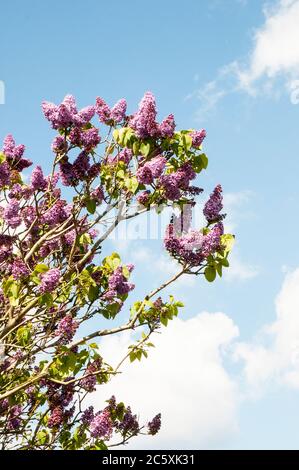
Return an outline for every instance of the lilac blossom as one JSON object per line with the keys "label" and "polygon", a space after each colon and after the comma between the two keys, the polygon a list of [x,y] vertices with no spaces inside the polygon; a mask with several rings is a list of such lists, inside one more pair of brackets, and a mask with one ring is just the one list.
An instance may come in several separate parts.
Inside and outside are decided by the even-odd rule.
{"label": "lilac blossom", "polygon": [[18,258],[16,258],[13,263],[12,266],[12,275],[15,280],[19,280],[20,279],[28,276],[30,272],[27,266],[22,259]]}
{"label": "lilac blossom", "polygon": [[47,182],[46,178],[45,178],[41,167],[39,165],[32,171],[31,180],[31,186],[33,189],[34,190],[45,190],[47,187]]}
{"label": "lilac blossom", "polygon": [[41,275],[41,279],[40,292],[44,293],[49,292],[51,292],[56,289],[57,285],[58,286],[61,275],[61,271],[57,268],[53,268],[48,271],[42,274]]}
{"label": "lilac blossom", "polygon": [[71,341],[76,332],[77,328],[78,328],[79,324],[70,314],[67,314],[59,323],[56,332],[56,336],[59,336],[61,344],[66,344]]}
{"label": "lilac blossom", "polygon": [[158,126],[161,137],[173,137],[173,136],[175,129],[175,123],[173,114],[170,114],[163,120],[159,126]]}
{"label": "lilac blossom", "polygon": [[15,199],[11,199],[10,203],[6,206],[3,213],[3,217],[7,224],[12,228],[16,228],[21,224],[20,209],[19,202]]}
{"label": "lilac blossom", "polygon": [[92,437],[97,438],[105,438],[103,439],[108,440],[111,438],[113,429],[112,425],[112,421],[108,409],[104,410],[100,413],[95,415],[92,421],[91,421],[89,429]]}
{"label": "lilac blossom", "polygon": [[125,99],[120,99],[112,108],[110,114],[111,119],[113,119],[116,123],[120,123],[125,117],[126,114],[127,104]]}
{"label": "lilac blossom", "polygon": [[214,221],[218,218],[220,213],[223,208],[223,204],[222,189],[221,185],[217,185],[214,190],[210,196],[209,200],[206,203],[203,210],[203,213],[208,222]]}
{"label": "lilac blossom", "polygon": [[150,92],[146,92],[139,104],[139,109],[131,119],[128,125],[135,130],[136,134],[139,138],[144,139],[149,137],[153,137],[157,134],[158,130],[158,126],[156,122],[156,114],[157,116],[156,104],[154,95]]}
{"label": "lilac blossom", "polygon": [[199,131],[192,131],[190,134],[190,135],[192,139],[192,144],[194,148],[199,148],[206,137],[206,131],[203,129]]}
{"label": "lilac blossom", "polygon": [[151,435],[156,435],[160,429],[161,427],[161,413],[158,413],[148,424],[148,433]]}

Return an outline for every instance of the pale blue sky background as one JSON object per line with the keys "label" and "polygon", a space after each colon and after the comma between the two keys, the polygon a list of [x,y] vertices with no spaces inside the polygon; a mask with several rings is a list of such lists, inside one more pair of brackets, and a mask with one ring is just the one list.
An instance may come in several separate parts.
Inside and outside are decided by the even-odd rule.
{"label": "pale blue sky background", "polygon": [[[161,118],[173,111],[179,128],[207,128],[208,137],[204,147],[210,159],[209,170],[198,179],[208,194],[219,181],[230,198],[234,230],[237,237],[235,276],[208,286],[201,280],[178,287],[177,297],[184,299],[186,306],[184,316],[189,318],[204,310],[211,312],[222,311],[240,328],[240,341],[250,341],[264,325],[275,321],[274,299],[281,287],[286,271],[293,271],[299,264],[298,236],[299,106],[291,103],[287,85],[289,78],[287,69],[267,87],[267,70],[254,83],[259,91],[254,97],[245,90],[236,90],[238,82],[233,72],[221,75],[221,68],[235,61],[250,74],[255,30],[264,28],[266,22],[262,0],[239,1],[235,0],[191,0],[113,1],[78,0],[22,1],[13,0],[1,5],[0,77],[6,88],[5,104],[0,106],[0,139],[12,131],[18,143],[26,143],[28,157],[50,169],[51,160],[50,143],[54,134],[41,114],[40,103],[45,99],[59,103],[67,92],[74,94],[81,106],[92,104],[99,94],[110,104],[125,96],[133,113],[144,91],[151,90],[156,96]],[[273,380],[264,391],[242,401],[237,410],[238,431],[225,433],[205,447],[238,448],[299,448],[299,391]],[[158,280],[151,263],[145,256],[142,267],[135,274],[136,296],[144,294]],[[243,395],[245,389],[242,366],[225,357],[224,366],[232,381],[236,381]],[[125,245],[124,258],[128,262],[132,251],[149,249],[159,253],[161,242],[136,242],[133,250]],[[214,105],[210,105],[216,91],[226,95]],[[280,2],[272,0],[267,6],[278,7]],[[207,93],[207,83],[212,83],[212,93]],[[162,271],[157,277],[165,277]]]}

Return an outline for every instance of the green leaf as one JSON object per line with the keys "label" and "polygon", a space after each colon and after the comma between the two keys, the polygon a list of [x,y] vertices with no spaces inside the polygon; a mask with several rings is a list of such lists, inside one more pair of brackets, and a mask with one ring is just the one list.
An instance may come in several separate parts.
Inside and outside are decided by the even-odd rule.
{"label": "green leaf", "polygon": [[140,146],[140,142],[139,141],[135,141],[133,144],[132,150],[133,150],[134,155],[139,155]]}
{"label": "green leaf", "polygon": [[104,259],[104,264],[108,265],[109,268],[113,270],[114,270],[120,265],[121,261],[120,257],[117,252],[113,252],[112,254]]}
{"label": "green leaf", "polygon": [[34,272],[39,273],[43,273],[48,271],[49,269],[49,267],[47,265],[43,264],[37,264],[34,269]]}
{"label": "green leaf", "polygon": [[90,285],[88,292],[88,297],[91,302],[93,302],[97,300],[99,296],[99,286]]}
{"label": "green leaf", "polygon": [[94,214],[96,209],[96,201],[92,199],[88,198],[85,201],[85,205],[87,209],[90,214]]}
{"label": "green leaf", "polygon": [[219,276],[222,277],[222,263],[221,265],[220,263],[216,265],[216,269]]}
{"label": "green leaf", "polygon": [[130,360],[131,363],[135,361],[136,359],[136,355],[134,351],[132,351],[129,356]]}
{"label": "green leaf", "polygon": [[216,269],[214,267],[210,266],[209,266],[205,269],[204,273],[205,277],[206,278],[208,282],[213,282],[215,280],[216,276]]}
{"label": "green leaf", "polygon": [[138,360],[139,362],[141,360],[143,352],[141,351],[143,350],[137,350],[136,353],[136,357]]}
{"label": "green leaf", "polygon": [[221,245],[225,247],[224,248],[225,255],[229,253],[232,249],[234,245],[235,241],[235,236],[231,234],[225,234],[221,236]]}
{"label": "green leaf", "polygon": [[37,433],[36,437],[40,445],[45,445],[43,444],[47,443],[49,436],[48,432],[45,430],[41,430]]}
{"label": "green leaf", "polygon": [[223,266],[228,268],[230,266],[229,262],[227,258],[222,258],[221,261],[221,263]]}
{"label": "green leaf", "polygon": [[202,163],[202,167],[205,169],[207,169],[208,165],[208,159],[207,155],[203,153],[203,154],[200,155],[200,158]]}
{"label": "green leaf", "polygon": [[191,149],[192,145],[192,137],[188,134],[183,134],[181,140],[182,138],[182,143],[185,150],[188,151]]}
{"label": "green leaf", "polygon": [[147,143],[143,142],[140,146],[140,153],[146,157],[149,155],[151,148],[151,147],[150,143]]}
{"label": "green leaf", "polygon": [[42,305],[48,305],[46,306],[51,307],[53,304],[53,296],[49,293],[45,293],[39,297],[39,304]]}

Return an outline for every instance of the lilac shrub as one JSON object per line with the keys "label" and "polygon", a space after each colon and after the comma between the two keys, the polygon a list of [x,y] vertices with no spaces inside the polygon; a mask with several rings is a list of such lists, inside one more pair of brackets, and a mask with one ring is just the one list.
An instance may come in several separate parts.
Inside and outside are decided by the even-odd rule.
{"label": "lilac shrub", "polygon": [[[172,297],[163,300],[159,293],[182,275],[202,275],[211,283],[229,265],[228,256],[233,244],[233,235],[224,234],[222,188],[217,185],[204,207],[205,227],[192,228],[192,209],[203,190],[195,184],[196,178],[207,166],[208,160],[201,148],[207,133],[203,130],[176,130],[175,118],[171,113],[159,122],[155,99],[152,93],[146,92],[136,112],[131,115],[127,114],[127,103],[123,98],[111,107],[99,96],[93,105],[79,109],[73,96],[67,95],[60,104],[42,102],[42,111],[55,133],[52,143],[53,163],[51,172],[47,176],[39,165],[33,168],[29,180],[23,177],[22,172],[32,166],[23,144],[17,144],[11,134],[5,138],[0,156],[0,283],[0,348],[0,438],[3,449],[74,449],[99,450],[126,443],[140,434],[156,435],[161,427],[161,413],[143,424],[130,407],[112,397],[105,402],[89,407],[86,398],[120,372],[123,364],[147,357],[151,346],[150,337],[176,316],[183,305]],[[178,264],[177,274],[133,304],[126,322],[116,327],[118,317],[135,286],[131,281],[134,265],[123,264],[117,252],[102,258],[101,251],[105,241],[118,224],[154,208],[174,205],[179,211],[171,219],[166,231],[164,242],[165,248]],[[119,334],[125,330],[140,334],[116,367],[109,365],[109,359],[101,356],[98,344],[100,337]],[[112,327],[99,329],[99,325],[114,321]],[[97,226],[106,227],[103,233],[97,233]]]}

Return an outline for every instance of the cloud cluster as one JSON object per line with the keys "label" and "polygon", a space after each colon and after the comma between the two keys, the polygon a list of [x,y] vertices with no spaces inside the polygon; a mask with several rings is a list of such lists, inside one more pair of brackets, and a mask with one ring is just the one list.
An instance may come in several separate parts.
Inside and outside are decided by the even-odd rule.
{"label": "cloud cluster", "polygon": [[[254,97],[261,93],[278,98],[284,88],[289,92],[291,103],[298,104],[299,98],[299,0],[279,0],[272,4],[264,7],[264,13],[265,19],[263,24],[255,30],[252,39],[252,46],[247,58],[243,60],[236,60],[221,67],[217,74],[216,78],[205,84],[188,95],[186,99],[196,99],[200,104],[197,114],[198,120],[203,121],[225,96],[238,92],[245,92]],[[277,80],[283,84],[283,88],[275,86]]]}
{"label": "cloud cluster", "polygon": [[[187,320],[176,319],[162,333],[154,338],[155,348],[151,349],[149,359],[124,367],[124,374],[117,377],[109,384],[100,388],[101,396],[107,397],[111,394],[116,394],[118,399],[131,404],[134,410],[142,410],[144,419],[149,419],[160,410],[163,418],[163,426],[158,436],[154,438],[139,438],[131,444],[135,448],[167,448],[171,449],[206,448],[223,441],[224,436],[230,437],[237,429],[236,415],[238,403],[237,387],[226,370],[223,361],[226,347],[239,335],[238,329],[230,318],[221,312],[213,314],[205,312]],[[104,340],[101,344],[101,351],[106,357],[113,358],[115,365],[126,352],[127,346],[132,338],[128,335],[121,337]]]}
{"label": "cloud cluster", "polygon": [[[264,326],[252,340],[245,342],[239,340],[239,329],[230,317],[222,312],[214,313],[203,312],[188,320],[176,319],[165,329],[154,337],[155,348],[151,349],[149,359],[132,364],[125,364],[122,369],[123,373],[113,379],[111,383],[100,387],[92,399],[97,408],[112,394],[116,394],[118,400],[122,400],[131,405],[134,410],[142,410],[142,419],[149,420],[156,413],[161,411],[163,416],[163,426],[161,431],[155,438],[141,437],[129,445],[133,448],[173,449],[212,448],[222,447],[238,430],[238,418],[240,407],[246,405],[246,400],[260,396],[267,392],[267,387],[283,386],[299,389],[299,268],[286,275],[281,289],[275,301],[276,317],[272,323]],[[100,352],[113,365],[117,365],[127,352],[128,345],[134,343],[135,336],[127,332],[119,336],[103,338],[100,344]],[[239,370],[230,368],[230,361],[238,361]]]}

